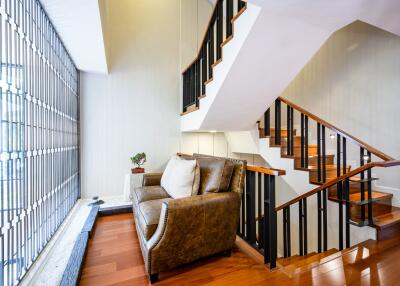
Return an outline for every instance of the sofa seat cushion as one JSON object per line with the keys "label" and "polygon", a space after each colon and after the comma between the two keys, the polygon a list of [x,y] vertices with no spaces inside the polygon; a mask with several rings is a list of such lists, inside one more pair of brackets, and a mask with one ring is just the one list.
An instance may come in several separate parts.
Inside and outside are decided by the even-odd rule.
{"label": "sofa seat cushion", "polygon": [[139,203],[136,213],[137,217],[137,221],[142,234],[146,241],[150,239],[156,230],[158,225],[161,212],[162,204],[168,201],[173,199],[171,198],[162,198],[164,199],[159,199],[146,201]]}
{"label": "sofa seat cushion", "polygon": [[143,202],[151,200],[155,200],[159,199],[168,198],[169,196],[167,192],[160,186],[147,186],[143,187],[137,187],[134,189],[132,197],[134,206],[136,206]]}

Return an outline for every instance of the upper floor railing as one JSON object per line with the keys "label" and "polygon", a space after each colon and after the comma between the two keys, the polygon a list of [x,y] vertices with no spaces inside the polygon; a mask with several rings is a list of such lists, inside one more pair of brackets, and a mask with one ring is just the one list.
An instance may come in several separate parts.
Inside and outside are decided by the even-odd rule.
{"label": "upper floor railing", "polygon": [[183,107],[182,114],[195,110],[199,107],[199,99],[205,95],[205,84],[213,79],[213,67],[222,60],[222,46],[226,44],[233,36],[233,21],[246,9],[246,2],[239,0],[217,0],[212,13],[205,33],[198,52],[195,58],[182,73],[183,81]]}

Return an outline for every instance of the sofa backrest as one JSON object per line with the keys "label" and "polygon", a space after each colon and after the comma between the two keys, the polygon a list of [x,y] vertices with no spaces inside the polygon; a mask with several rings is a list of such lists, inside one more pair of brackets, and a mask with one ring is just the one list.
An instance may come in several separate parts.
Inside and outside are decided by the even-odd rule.
{"label": "sofa backrest", "polygon": [[228,191],[230,191],[238,193],[243,193],[244,189],[246,168],[247,166],[247,161],[243,160],[236,159],[223,157],[219,157],[208,155],[195,153],[193,156],[183,155],[181,155],[187,158],[192,157],[196,158],[203,157],[208,157],[224,159],[231,161],[234,165],[234,168],[229,187]]}

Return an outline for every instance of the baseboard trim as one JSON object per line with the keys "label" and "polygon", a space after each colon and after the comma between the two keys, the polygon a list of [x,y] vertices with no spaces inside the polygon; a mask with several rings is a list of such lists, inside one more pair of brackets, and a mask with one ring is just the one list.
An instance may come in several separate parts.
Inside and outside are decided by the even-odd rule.
{"label": "baseboard trim", "polygon": [[129,206],[118,206],[103,208],[100,209],[98,214],[100,217],[113,215],[120,214],[131,213],[133,212],[132,207],[132,206],[127,205]]}

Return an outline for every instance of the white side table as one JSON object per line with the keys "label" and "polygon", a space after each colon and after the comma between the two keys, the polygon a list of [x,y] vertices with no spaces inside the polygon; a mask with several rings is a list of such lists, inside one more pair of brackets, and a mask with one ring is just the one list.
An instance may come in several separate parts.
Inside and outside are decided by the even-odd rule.
{"label": "white side table", "polygon": [[124,200],[128,202],[130,202],[132,199],[132,193],[134,188],[136,187],[140,187],[142,186],[144,173],[138,173],[134,174],[127,174],[125,175],[124,190]]}

